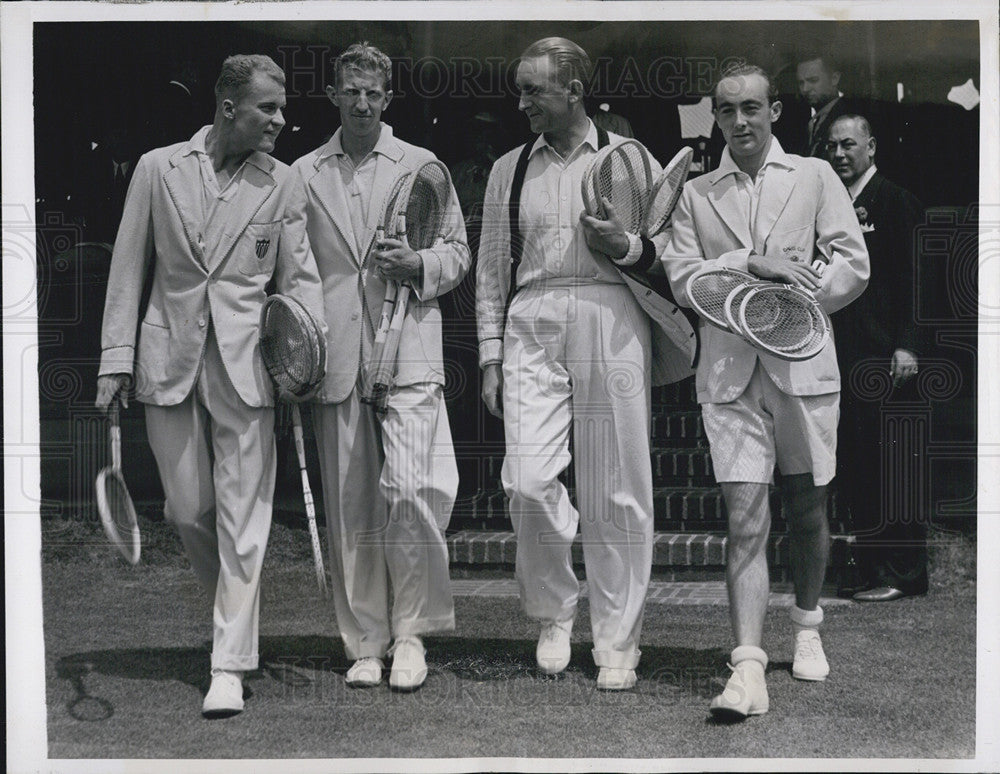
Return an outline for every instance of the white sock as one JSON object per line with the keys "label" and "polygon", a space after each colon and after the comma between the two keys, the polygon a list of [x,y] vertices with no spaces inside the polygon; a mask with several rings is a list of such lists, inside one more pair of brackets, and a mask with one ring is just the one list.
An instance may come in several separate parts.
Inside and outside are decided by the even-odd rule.
{"label": "white sock", "polygon": [[800,632],[808,630],[817,631],[824,618],[822,608],[817,605],[816,610],[804,610],[794,605],[790,610],[790,617],[792,622],[794,634],[797,636]]}

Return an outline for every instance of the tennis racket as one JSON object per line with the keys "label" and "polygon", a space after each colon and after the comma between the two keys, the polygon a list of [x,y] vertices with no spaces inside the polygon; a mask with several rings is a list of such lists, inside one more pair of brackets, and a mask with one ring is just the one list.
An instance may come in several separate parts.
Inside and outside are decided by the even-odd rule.
{"label": "tennis racket", "polygon": [[[397,197],[389,203],[392,211],[387,212],[387,221],[397,225],[397,238],[406,246],[416,251],[432,247],[442,234],[451,194],[451,178],[444,163],[434,160],[423,164],[407,177]],[[380,414],[386,410],[389,388],[397,367],[398,347],[411,289],[410,283],[400,283],[398,287],[390,320],[379,359],[372,358],[374,365],[370,382],[371,390],[367,400]]]}
{"label": "tennis racket", "polygon": [[121,434],[119,416],[119,401],[117,395],[112,401],[109,409],[110,427],[111,466],[100,469],[96,481],[96,496],[99,515],[106,534],[109,539],[131,565],[135,565],[139,562],[141,540],[136,511],[122,474],[121,463]]}
{"label": "tennis racket", "polygon": [[730,293],[743,287],[749,283],[761,282],[756,276],[736,269],[726,268],[710,268],[700,270],[691,276],[686,283],[686,293],[694,310],[701,317],[713,325],[728,332],[740,334],[739,330],[731,327],[726,317],[725,306]]}
{"label": "tennis racket", "polygon": [[[383,379],[378,367],[384,358],[385,343],[395,310],[400,285],[395,282],[387,282],[378,324],[375,328],[374,342],[369,361],[363,368],[363,387],[360,398],[364,403],[377,404],[380,398],[374,394],[375,379]],[[412,173],[406,172],[396,178],[385,200],[382,210],[382,217],[376,229],[375,239],[369,251],[384,240],[386,234],[398,236],[398,219],[401,207],[400,197]]]}
{"label": "tennis racket", "polygon": [[293,435],[303,488],[303,496],[312,548],[317,584],[324,598],[329,594],[316,520],[314,501],[307,470],[301,416],[298,403],[308,397],[324,381],[326,361],[326,343],[320,326],[310,312],[292,296],[272,295],[265,301],[262,312],[260,343],[261,353],[265,366],[279,390],[279,396],[292,402]]}
{"label": "tennis racket", "polygon": [[676,154],[662,171],[653,184],[642,226],[642,232],[648,239],[664,231],[670,219],[688,176],[693,156],[693,148],[685,147]]}
{"label": "tennis racket", "polygon": [[604,203],[605,199],[612,204],[625,230],[632,234],[639,234],[647,211],[652,180],[648,151],[638,141],[629,139],[617,144],[605,146],[594,157],[582,178],[581,189],[585,210],[588,215],[606,221],[608,216]]}
{"label": "tennis racket", "polygon": [[819,353],[829,340],[830,321],[811,293],[790,285],[771,283],[760,283],[747,291],[739,303],[738,318],[740,333],[752,344],[758,348],[782,359],[794,361],[809,359]]}

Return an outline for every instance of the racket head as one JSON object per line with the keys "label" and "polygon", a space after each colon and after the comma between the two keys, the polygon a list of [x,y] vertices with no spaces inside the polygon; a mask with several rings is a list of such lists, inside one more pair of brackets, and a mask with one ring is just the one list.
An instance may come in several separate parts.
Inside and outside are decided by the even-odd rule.
{"label": "racket head", "polygon": [[451,197],[451,179],[447,167],[439,160],[431,160],[421,165],[410,175],[405,188],[406,235],[408,244],[412,250],[422,250],[432,247],[443,234],[445,220]]}
{"label": "racket head", "polygon": [[709,323],[725,331],[739,334],[739,330],[730,327],[725,315],[725,303],[731,292],[750,283],[755,283],[760,280],[753,275],[739,270],[724,267],[699,270],[689,278],[686,284],[686,293],[696,313]]}
{"label": "racket head", "polygon": [[739,323],[744,335],[750,343],[768,353],[785,360],[796,361],[809,359],[819,353],[829,341],[830,326],[828,318],[812,295],[805,291],[789,285],[773,283],[763,283],[748,292],[739,305]]}
{"label": "racket head", "polygon": [[693,156],[693,147],[684,147],[673,157],[654,182],[649,198],[648,208],[643,220],[643,233],[648,237],[655,236],[664,230],[670,219],[688,176]]}
{"label": "racket head", "polygon": [[625,230],[633,234],[639,234],[647,207],[652,178],[648,152],[642,144],[635,140],[628,139],[616,144],[606,146],[595,155],[583,178],[582,189],[584,204],[587,214],[605,221],[608,215],[602,199],[607,199],[613,206]]}
{"label": "racket head", "polygon": [[281,397],[297,402],[306,399],[322,382],[326,373],[326,342],[320,325],[309,311],[296,299],[290,296],[276,294],[267,298],[263,306],[261,317],[259,346],[264,365],[279,391]]}
{"label": "racket head", "polygon": [[386,196],[382,210],[382,219],[379,225],[386,235],[395,236],[397,232],[397,226],[400,216],[405,214],[405,204],[407,197],[405,190],[409,184],[411,172],[407,171],[395,179]]}
{"label": "racket head", "polygon": [[735,287],[728,295],[723,305],[723,311],[728,327],[734,332],[740,335],[744,335],[742,329],[739,319],[739,309],[743,299],[748,292],[762,284],[767,284],[760,282],[745,282],[747,283]]}
{"label": "racket head", "polygon": [[98,510],[102,525],[109,540],[131,565],[136,565],[140,557],[141,539],[135,507],[120,470],[113,467],[105,467],[99,472],[96,483],[96,497]]}

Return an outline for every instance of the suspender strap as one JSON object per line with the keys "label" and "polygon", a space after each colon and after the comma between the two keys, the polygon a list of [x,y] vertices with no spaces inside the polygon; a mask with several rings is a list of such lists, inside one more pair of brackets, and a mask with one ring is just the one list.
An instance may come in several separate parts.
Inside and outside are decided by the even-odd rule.
{"label": "suspender strap", "polygon": [[[509,307],[517,288],[517,272],[523,256],[524,238],[519,226],[519,211],[521,192],[525,178],[530,154],[535,141],[530,141],[524,145],[517,162],[511,188],[508,208],[511,258],[510,283],[505,306],[501,331],[505,326]],[[608,132],[600,127],[596,127],[598,136],[598,149],[603,148],[609,144]]]}

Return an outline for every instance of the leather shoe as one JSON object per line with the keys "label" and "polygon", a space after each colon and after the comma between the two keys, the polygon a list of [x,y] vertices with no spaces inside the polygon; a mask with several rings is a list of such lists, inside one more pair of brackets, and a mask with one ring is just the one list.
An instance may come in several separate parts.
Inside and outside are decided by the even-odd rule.
{"label": "leather shoe", "polygon": [[393,657],[389,680],[390,688],[397,691],[414,691],[423,684],[427,676],[428,671],[425,660],[425,650],[419,637],[413,636],[401,636],[396,638],[390,652]]}
{"label": "leather shoe", "polygon": [[896,600],[911,595],[906,592],[896,587],[890,586],[880,586],[878,587],[856,593],[853,597],[854,600],[861,602],[884,602]]}
{"label": "leather shoe", "polygon": [[384,665],[381,659],[370,657],[364,657],[354,662],[347,672],[345,680],[348,686],[353,688],[372,687],[380,685],[382,677],[382,672]]}
{"label": "leather shoe", "polygon": [[554,675],[563,671],[568,665],[571,657],[570,638],[573,623],[572,619],[565,622],[548,621],[543,623],[538,643],[536,649],[536,660],[540,671],[547,675]]}
{"label": "leather shoe", "polygon": [[242,672],[224,670],[213,668],[211,672],[211,684],[203,702],[202,714],[207,718],[223,718],[233,716],[243,711],[244,707],[242,679]]}
{"label": "leather shoe", "polygon": [[764,664],[755,660],[749,659],[730,666],[732,672],[722,693],[713,698],[710,705],[710,711],[712,715],[721,719],[741,719],[751,715],[762,715],[770,709],[764,671]]}
{"label": "leather shoe", "polygon": [[597,689],[606,691],[625,690],[633,688],[636,684],[637,678],[635,671],[631,669],[604,667],[600,667],[597,681]]}

